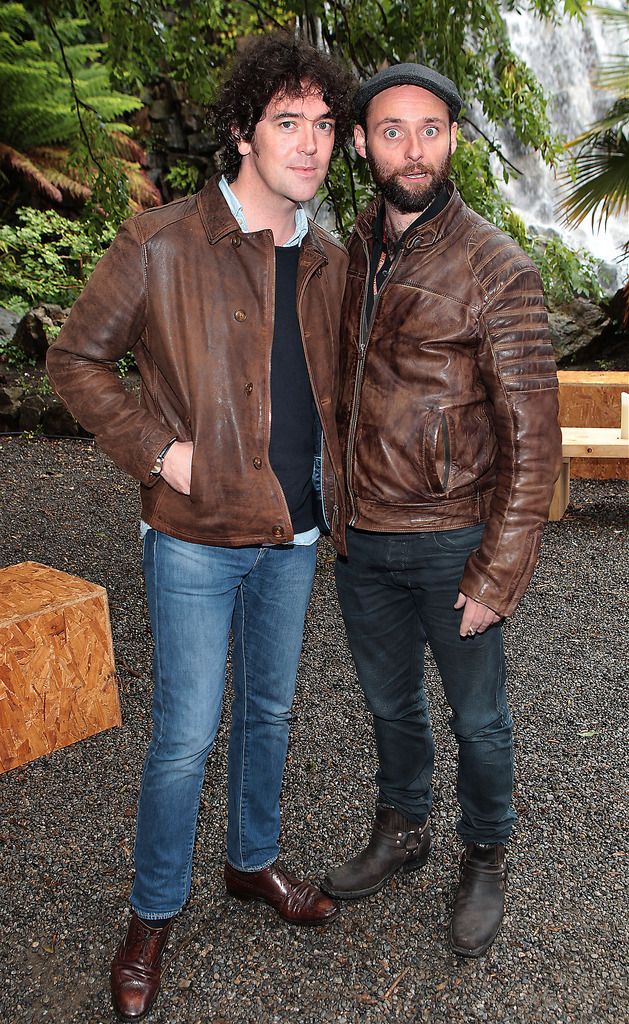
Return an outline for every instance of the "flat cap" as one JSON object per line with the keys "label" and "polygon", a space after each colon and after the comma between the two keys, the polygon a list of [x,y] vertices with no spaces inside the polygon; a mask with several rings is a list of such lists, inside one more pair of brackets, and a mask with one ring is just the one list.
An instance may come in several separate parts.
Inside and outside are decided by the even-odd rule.
{"label": "flat cap", "polygon": [[359,119],[366,105],[379,93],[392,87],[407,85],[417,86],[431,92],[446,103],[453,119],[457,120],[462,104],[462,100],[454,83],[448,78],[426,66],[414,63],[402,63],[385,68],[360,86],[357,92],[354,103],[354,114]]}

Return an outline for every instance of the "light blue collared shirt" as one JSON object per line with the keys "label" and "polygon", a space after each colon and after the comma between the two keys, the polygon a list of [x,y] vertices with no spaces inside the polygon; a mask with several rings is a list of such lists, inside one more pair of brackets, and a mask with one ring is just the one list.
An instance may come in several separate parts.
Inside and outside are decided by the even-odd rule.
{"label": "light blue collared shirt", "polygon": [[[230,187],[224,174],[218,184],[230,210],[243,232],[248,233],[246,221],[242,205]],[[295,231],[283,247],[299,246],[308,231],[308,220],[302,205],[297,205],[295,212]],[[296,546],[308,546],[316,542],[320,535],[319,529],[315,526],[311,530],[296,534],[292,543]],[[142,520],[140,526],[140,535],[142,539],[151,527]]]}
{"label": "light blue collared shirt", "polygon": [[[219,187],[227,203],[231,213],[237,221],[241,229],[244,233],[248,233],[248,229],[242,205],[230,187],[224,174],[219,181]],[[299,246],[305,236],[308,232],[308,221],[306,213],[301,205],[297,205],[295,212],[295,231],[283,247]]]}

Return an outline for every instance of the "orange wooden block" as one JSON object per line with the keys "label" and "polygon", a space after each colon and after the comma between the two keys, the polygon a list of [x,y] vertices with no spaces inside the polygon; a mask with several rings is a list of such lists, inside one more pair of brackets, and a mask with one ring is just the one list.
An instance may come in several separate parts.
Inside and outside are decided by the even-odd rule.
{"label": "orange wooden block", "polygon": [[[559,382],[559,421],[562,427],[619,427],[621,412],[621,392],[629,392],[629,371],[573,371],[559,370],[558,374]],[[571,462],[571,478],[602,479],[629,479],[629,464],[627,460],[578,457]]]}
{"label": "orange wooden block", "polygon": [[25,562],[0,570],[0,771],[7,771],[59,748],[121,723],[107,596],[104,588],[74,576],[34,562]]}

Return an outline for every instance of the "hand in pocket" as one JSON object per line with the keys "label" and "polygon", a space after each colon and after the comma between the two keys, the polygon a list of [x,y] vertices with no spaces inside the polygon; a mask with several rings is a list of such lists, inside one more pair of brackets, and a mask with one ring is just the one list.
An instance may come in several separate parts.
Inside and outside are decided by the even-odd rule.
{"label": "hand in pocket", "polygon": [[169,449],[164,458],[162,472],[163,479],[175,490],[186,495],[190,495],[193,451],[194,446],[192,441],[175,442]]}

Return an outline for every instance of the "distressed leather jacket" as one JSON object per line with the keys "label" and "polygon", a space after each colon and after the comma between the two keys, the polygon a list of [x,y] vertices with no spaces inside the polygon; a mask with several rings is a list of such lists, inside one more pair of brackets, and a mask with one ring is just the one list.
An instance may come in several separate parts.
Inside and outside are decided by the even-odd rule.
{"label": "distressed leather jacket", "polygon": [[460,585],[462,592],[504,616],[512,613],[526,589],[538,557],[540,541],[560,465],[561,436],[557,418],[557,377],[538,272],[516,243],[469,209],[449,182],[450,198],[443,211],[407,235],[374,302],[370,323],[365,320],[366,288],[378,203],[372,204],[359,218],[349,244],[350,261],[342,316],[341,389],[338,418],[345,463],[349,523],[362,530],[389,532],[444,531],[486,522],[481,545],[469,558]]}
{"label": "distressed leather jacket", "polygon": [[[198,195],[141,214],[126,222],[101,260],[48,355],[48,368],[55,388],[74,415],[118,466],[141,482],[142,518],[154,528],[186,541],[225,546],[286,543],[294,536],[286,500],[268,458],[271,416],[270,371],[275,302],[275,254],[271,231],[241,232],[213,178]],[[327,520],[335,543],[344,550],[342,465],[335,420],[338,377],[338,328],[347,260],[346,250],[312,222],[300,250],[297,287],[297,311],[316,409],[322,428],[322,489]],[[194,442],[190,496],[181,494],[150,472],[162,448],[173,438]],[[116,362],[128,350],[133,351],[142,380],[140,403],[125,389],[116,372]]]}

